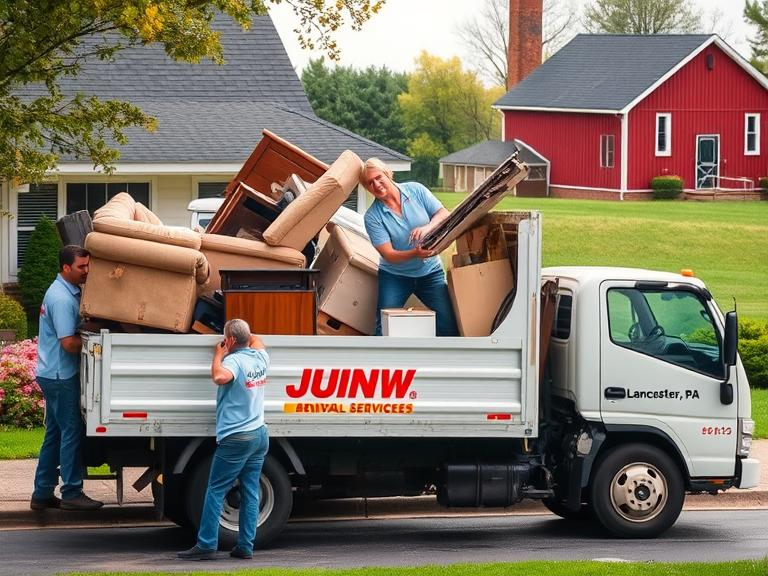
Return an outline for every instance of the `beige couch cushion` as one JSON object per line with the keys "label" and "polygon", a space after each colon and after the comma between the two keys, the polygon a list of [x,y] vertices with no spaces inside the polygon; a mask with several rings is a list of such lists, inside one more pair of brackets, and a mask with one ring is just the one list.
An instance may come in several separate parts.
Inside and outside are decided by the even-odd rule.
{"label": "beige couch cushion", "polygon": [[93,258],[138,265],[146,268],[162,270],[194,277],[197,284],[205,283],[209,274],[209,269],[207,261],[201,252],[189,248],[139,239],[96,232],[92,232],[87,236],[85,246],[90,251]]}
{"label": "beige couch cushion", "polygon": [[94,212],[93,221],[102,218],[114,218],[128,220],[133,220],[135,211],[135,201],[127,192],[120,192],[112,198],[103,206]]}
{"label": "beige couch cushion", "polygon": [[201,292],[205,294],[210,293],[220,288],[220,269],[259,269],[304,268],[306,264],[305,256],[297,250],[286,247],[272,247],[258,240],[253,240],[210,234],[203,234],[201,250],[210,266],[210,276],[206,285],[201,288]]}
{"label": "beige couch cushion", "polygon": [[95,231],[111,235],[137,239],[164,244],[189,248],[196,250],[200,249],[201,241],[199,233],[186,229],[169,227],[131,220],[127,220],[109,217],[103,217],[94,221],[93,226]]}
{"label": "beige couch cushion", "polygon": [[264,232],[264,239],[270,246],[286,246],[302,251],[306,245],[323,227],[334,213],[343,203],[359,182],[363,163],[356,154],[348,150],[341,154],[325,173],[302,194],[287,206],[276,220]]}
{"label": "beige couch cushion", "polygon": [[156,225],[163,225],[162,221],[156,215],[140,202],[136,202],[134,209],[134,220],[136,221],[143,222]]}

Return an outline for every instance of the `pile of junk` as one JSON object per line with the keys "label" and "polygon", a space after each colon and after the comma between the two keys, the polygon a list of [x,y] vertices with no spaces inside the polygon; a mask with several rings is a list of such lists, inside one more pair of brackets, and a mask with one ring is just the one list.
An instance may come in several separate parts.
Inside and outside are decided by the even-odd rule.
{"label": "pile of junk", "polygon": [[[243,317],[257,334],[362,336],[374,334],[379,256],[366,234],[362,215],[342,206],[359,184],[364,163],[347,149],[329,166],[265,129],[261,141],[224,192],[226,198],[204,231],[164,225],[154,213],[123,191],[114,196],[91,216],[86,210],[65,216],[56,223],[64,244],[81,244],[91,252],[90,271],[82,292],[81,313],[91,329],[107,328],[115,332],[178,333],[221,333],[226,319]],[[500,303],[514,291],[517,216],[513,213],[494,213],[489,210],[528,175],[528,167],[513,154],[451,212],[451,216],[423,240],[423,246],[443,255],[447,267],[450,294],[462,336],[487,336]],[[434,313],[412,302],[402,310],[387,310],[384,331],[389,336],[434,335]],[[412,330],[417,324],[401,321],[403,317],[418,318],[419,331]]]}

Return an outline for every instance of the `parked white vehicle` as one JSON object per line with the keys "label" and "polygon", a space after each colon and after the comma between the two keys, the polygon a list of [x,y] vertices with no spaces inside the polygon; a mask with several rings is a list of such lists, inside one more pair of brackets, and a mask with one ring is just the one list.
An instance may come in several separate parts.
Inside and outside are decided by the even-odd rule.
{"label": "parked white vehicle", "polygon": [[[263,336],[272,358],[265,407],[272,445],[263,471],[257,545],[265,545],[283,530],[296,496],[311,498],[436,495],[439,502],[450,507],[509,506],[525,498],[541,499],[555,513],[567,518],[593,517],[618,537],[656,537],[676,521],[687,492],[711,492],[756,486],[760,462],[748,457],[753,430],[749,385],[736,351],[736,313],[722,314],[701,280],[677,274],[634,269],[571,267],[541,269],[541,222],[538,212],[519,215],[515,261],[515,298],[488,337],[415,338],[358,336]],[[106,332],[85,334],[82,356],[82,407],[87,425],[89,462],[148,467],[145,482],[152,482],[158,509],[173,521],[195,528],[199,519],[214,445],[215,387],[210,380],[210,362],[217,335],[119,334]],[[238,487],[228,495],[221,519],[222,538],[231,543],[237,533]],[[553,331],[541,338],[541,292],[551,289],[556,280]],[[540,373],[540,343],[548,343],[548,361]]]}

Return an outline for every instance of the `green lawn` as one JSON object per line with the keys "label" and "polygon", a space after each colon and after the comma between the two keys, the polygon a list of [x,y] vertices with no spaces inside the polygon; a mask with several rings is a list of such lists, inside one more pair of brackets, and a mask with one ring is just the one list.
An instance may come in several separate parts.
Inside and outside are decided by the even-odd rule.
{"label": "green lawn", "polygon": [[[681,563],[677,564],[648,562],[637,563],[595,562],[590,561],[560,562],[537,561],[533,562],[483,564],[461,564],[442,566],[405,567],[390,568],[312,569],[296,569],[276,568],[241,570],[228,573],[240,576],[527,576],[543,574],[551,576],[764,576],[768,573],[768,560],[762,560],[721,563]],[[172,572],[88,572],[90,576],[122,575],[143,576],[170,576]],[[197,571],[184,573],[201,576],[222,574],[214,571]]]}
{"label": "green lawn", "polygon": [[[624,202],[548,199],[527,199],[508,197],[496,207],[503,210],[540,210],[543,215],[543,261],[545,266],[564,265],[598,265],[640,267],[676,272],[684,268],[692,268],[696,275],[705,281],[723,310],[732,310],[732,298],[736,296],[740,317],[768,320],[768,202],[684,202],[680,201]],[[436,195],[450,209],[461,201],[463,194],[442,192]]]}
{"label": "green lawn", "polygon": [[44,428],[39,428],[28,430],[17,429],[5,426],[0,426],[0,460],[17,459],[33,458],[37,457],[42,441],[44,433]]}
{"label": "green lawn", "polygon": [[751,389],[752,407],[752,418],[756,424],[754,438],[768,438],[768,390],[764,389]]}

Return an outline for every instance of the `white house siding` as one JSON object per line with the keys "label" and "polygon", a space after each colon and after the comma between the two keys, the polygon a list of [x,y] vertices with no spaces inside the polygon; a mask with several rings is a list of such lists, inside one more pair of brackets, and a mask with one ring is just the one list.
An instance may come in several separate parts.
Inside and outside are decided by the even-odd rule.
{"label": "white house siding", "polygon": [[[149,174],[116,174],[109,176],[69,174],[61,175],[55,180],[58,190],[56,219],[66,214],[66,192],[68,183],[76,183],[145,182],[149,183],[150,197],[149,207],[166,225],[185,226],[189,224],[188,202],[197,198],[199,182],[229,182],[235,173],[225,174],[173,174],[169,175]],[[17,224],[18,206],[18,194],[3,182],[0,186],[0,208],[8,211],[15,216],[11,218],[0,218],[0,283],[16,282],[17,278],[17,247],[18,229]]]}

